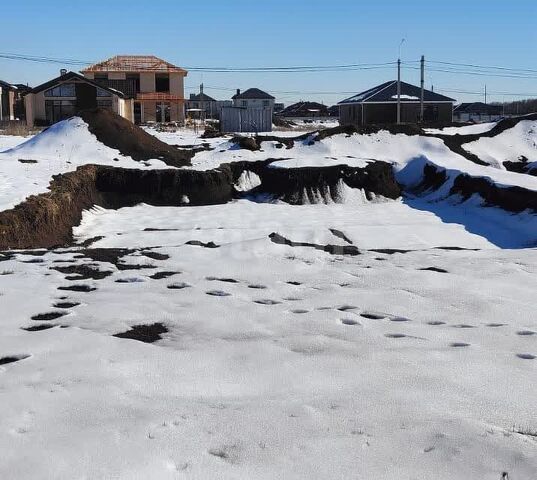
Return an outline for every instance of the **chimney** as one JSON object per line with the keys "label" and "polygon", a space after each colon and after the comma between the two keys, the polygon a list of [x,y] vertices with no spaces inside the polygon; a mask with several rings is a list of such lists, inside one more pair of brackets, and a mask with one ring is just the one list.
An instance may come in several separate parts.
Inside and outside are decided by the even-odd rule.
{"label": "chimney", "polygon": [[62,68],[60,71],[60,75],[62,76],[67,74],[67,69]]}
{"label": "chimney", "polygon": [[203,90],[204,86],[202,82],[200,85],[200,94],[203,95]]}
{"label": "chimney", "polygon": [[236,95],[240,95],[241,91],[240,93],[240,89],[237,89],[236,91]]}
{"label": "chimney", "polygon": [[190,95],[190,100],[193,100],[195,96],[194,92],[193,94],[192,92]]}

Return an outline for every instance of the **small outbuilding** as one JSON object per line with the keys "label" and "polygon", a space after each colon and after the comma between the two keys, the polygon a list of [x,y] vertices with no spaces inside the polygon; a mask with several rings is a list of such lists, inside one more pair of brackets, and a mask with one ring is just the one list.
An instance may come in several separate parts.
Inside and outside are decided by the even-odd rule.
{"label": "small outbuilding", "polygon": [[477,123],[484,122],[492,122],[500,120],[503,116],[503,105],[496,105],[486,104],[482,102],[474,102],[472,103],[462,103],[456,106],[453,113],[454,121],[459,122],[473,122]]}
{"label": "small outbuilding", "polygon": [[[393,80],[382,84],[348,98],[338,103],[339,107],[339,122],[343,125],[352,125],[359,126],[371,124],[395,124],[397,120],[397,105],[398,101],[397,88],[397,81]],[[424,89],[424,123],[452,122],[454,99],[429,90]],[[400,81],[401,85],[400,100],[401,109],[400,118],[402,123],[420,123],[420,101],[421,91],[420,87]]]}
{"label": "small outbuilding", "polygon": [[316,102],[302,101],[290,105],[277,114],[279,116],[294,118],[304,118],[321,117],[325,117],[329,116],[328,112],[328,108],[324,105]]}
{"label": "small outbuilding", "polygon": [[73,72],[63,72],[60,76],[33,88],[24,98],[25,102],[26,120],[28,126],[39,125],[50,125],[75,115],[80,111],[99,107],[108,109],[133,122],[133,100],[128,98],[120,91],[100,84],[93,80]]}

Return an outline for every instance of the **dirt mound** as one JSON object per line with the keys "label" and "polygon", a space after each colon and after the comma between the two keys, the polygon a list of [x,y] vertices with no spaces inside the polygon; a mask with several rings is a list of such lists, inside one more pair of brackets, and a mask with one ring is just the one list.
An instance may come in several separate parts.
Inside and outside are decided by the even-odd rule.
{"label": "dirt mound", "polygon": [[190,160],[193,156],[193,152],[186,150],[179,150],[159,140],[124,118],[106,109],[94,109],[81,112],[80,117],[88,124],[90,132],[95,135],[100,142],[110,147],[118,150],[124,155],[129,156],[138,161],[153,159],[159,159],[171,166],[178,167],[190,165]]}

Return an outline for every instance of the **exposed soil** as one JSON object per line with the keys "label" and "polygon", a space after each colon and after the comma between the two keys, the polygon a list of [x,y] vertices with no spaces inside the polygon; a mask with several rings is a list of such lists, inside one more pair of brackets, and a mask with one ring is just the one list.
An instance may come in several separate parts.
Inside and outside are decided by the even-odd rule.
{"label": "exposed soil", "polygon": [[168,332],[168,328],[161,323],[155,323],[148,325],[136,325],[132,327],[128,331],[112,335],[115,337],[137,340],[146,343],[153,343],[161,339],[161,335]]}
{"label": "exposed soil", "polygon": [[111,111],[106,109],[94,109],[81,112],[80,116],[89,125],[89,131],[96,136],[101,143],[118,150],[125,156],[131,156],[134,160],[141,161],[153,159],[159,159],[171,166],[178,167],[189,165],[194,152],[187,150],[179,150],[159,140],[134,124]]}
{"label": "exposed soil", "polygon": [[37,321],[48,321],[53,320],[59,318],[68,314],[68,312],[62,311],[58,311],[54,312],[50,312],[38,314],[31,317],[32,320]]}
{"label": "exposed soil", "polygon": [[113,271],[103,271],[91,266],[82,264],[83,265],[71,265],[67,266],[51,267],[51,269],[66,274],[70,274],[65,278],[68,280],[79,280],[90,279],[99,280],[107,277],[112,275]]}
{"label": "exposed soil", "polygon": [[362,254],[361,253],[356,246],[350,245],[343,245],[345,246],[328,244],[326,245],[322,245],[304,242],[294,242],[288,239],[277,233],[273,232],[268,236],[273,243],[286,245],[294,247],[308,247],[327,252],[328,253],[336,255],[351,255],[353,256]]}
{"label": "exposed soil", "polygon": [[158,280],[159,279],[163,279],[168,278],[175,275],[179,274],[181,272],[165,271],[160,271],[162,272],[158,272],[150,276],[150,278]]}

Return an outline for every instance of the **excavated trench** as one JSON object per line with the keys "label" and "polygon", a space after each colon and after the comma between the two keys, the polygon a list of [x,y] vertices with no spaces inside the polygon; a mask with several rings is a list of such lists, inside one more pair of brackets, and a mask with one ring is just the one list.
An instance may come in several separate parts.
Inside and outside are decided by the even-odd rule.
{"label": "excavated trench", "polygon": [[[66,245],[72,243],[72,227],[80,223],[83,211],[95,205],[107,208],[117,208],[144,203],[159,206],[186,206],[222,204],[243,196],[279,199],[292,204],[341,201],[342,186],[352,189],[361,189],[368,200],[378,196],[394,199],[400,197],[403,192],[395,179],[391,164],[374,160],[363,167],[335,166],[295,168],[276,168],[271,165],[275,159],[255,162],[237,162],[221,165],[214,170],[200,171],[179,169],[145,170],[93,165],[80,166],[76,171],[54,176],[48,192],[30,197],[14,208],[0,213],[0,250],[16,249],[45,248]],[[81,114],[91,130],[101,142],[137,160],[159,158],[171,166],[187,166],[195,152],[167,145],[121,118],[105,111],[97,110]],[[518,212],[527,209],[537,212],[537,193],[520,187],[501,187],[485,179],[460,174],[454,180],[449,194],[466,199],[477,193],[482,197],[487,205],[496,206],[512,212]],[[425,134],[419,127],[403,125],[390,127],[372,126],[359,129],[343,126],[290,138],[262,137],[236,140],[240,147],[256,150],[267,140],[279,142],[282,149],[289,149],[298,141],[315,142],[335,134],[374,133],[382,129],[409,135]],[[448,180],[445,170],[427,163],[423,171],[423,181],[413,193],[439,189]],[[494,136],[517,122],[505,120],[485,134],[449,137],[434,135],[443,139],[450,148],[462,148],[462,144],[483,136]],[[243,175],[253,175],[257,181],[248,188],[239,188],[238,183]],[[534,119],[529,116],[522,119]]]}
{"label": "excavated trench", "polygon": [[[398,198],[402,193],[396,182],[390,164],[375,161],[364,168],[332,167],[297,169],[272,168],[269,161],[260,162],[224,164],[214,170],[202,171],[171,169],[151,170],[129,169],[95,165],[85,165],[72,172],[54,176],[48,192],[30,197],[14,208],[0,213],[0,250],[38,248],[47,248],[69,244],[72,240],[72,227],[79,224],[84,210],[96,205],[112,209],[144,203],[159,206],[188,206],[222,204],[244,195],[260,194],[297,204],[309,202],[308,193],[320,192],[336,201],[338,186],[342,181],[352,188],[362,188],[369,197],[381,195],[388,198]],[[244,171],[256,172],[260,179],[260,185],[245,193],[237,190],[234,186]]]}

